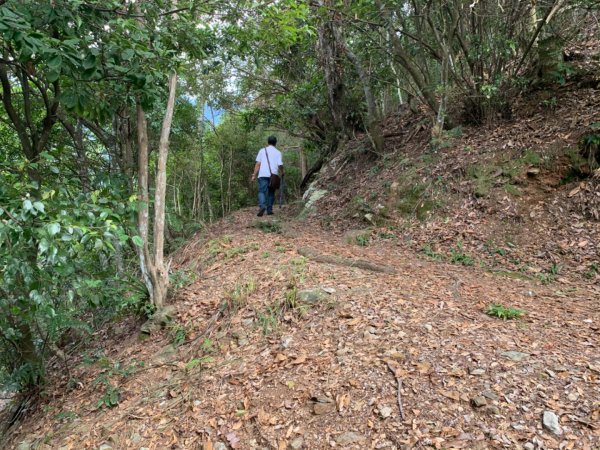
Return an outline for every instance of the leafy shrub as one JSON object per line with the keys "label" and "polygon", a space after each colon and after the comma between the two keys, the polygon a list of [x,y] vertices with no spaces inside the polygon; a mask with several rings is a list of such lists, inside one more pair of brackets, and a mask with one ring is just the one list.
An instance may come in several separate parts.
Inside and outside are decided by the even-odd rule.
{"label": "leafy shrub", "polygon": [[521,317],[525,311],[510,307],[505,307],[500,304],[492,304],[486,309],[486,314],[492,317],[496,317],[504,320],[508,320],[517,318]]}

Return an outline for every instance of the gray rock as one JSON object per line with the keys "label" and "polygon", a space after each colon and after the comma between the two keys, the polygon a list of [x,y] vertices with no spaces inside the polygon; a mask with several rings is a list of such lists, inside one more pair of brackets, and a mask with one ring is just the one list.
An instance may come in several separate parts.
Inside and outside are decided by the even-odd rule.
{"label": "gray rock", "polygon": [[485,397],[481,395],[480,395],[471,399],[471,403],[474,407],[478,408],[487,405],[487,401]]}
{"label": "gray rock", "polygon": [[141,442],[142,438],[140,434],[138,433],[134,433],[131,438],[131,439],[133,443],[137,443]]}
{"label": "gray rock", "polygon": [[475,375],[477,376],[485,374],[485,369],[479,368],[475,368],[477,369],[472,369],[470,372],[471,375]]}
{"label": "gray rock", "polygon": [[556,435],[562,435],[562,429],[560,426],[558,416],[552,411],[546,410],[543,414],[543,427],[550,431]]}
{"label": "gray rock", "polygon": [[499,398],[497,394],[490,390],[485,390],[487,391],[482,392],[482,395],[487,398],[494,401],[499,400]]}
{"label": "gray rock", "polygon": [[26,441],[22,441],[24,442],[19,443],[17,447],[16,446],[16,450],[30,450],[31,448],[31,443]]}
{"label": "gray rock", "polygon": [[246,319],[242,319],[241,324],[242,322],[243,327],[247,328],[252,327],[254,323],[254,319],[252,318],[248,318]]}
{"label": "gray rock", "polygon": [[305,214],[311,211],[314,207],[317,201],[324,197],[328,192],[327,190],[317,189],[311,189],[312,185],[306,192],[303,196],[303,199],[305,203],[305,207],[303,213]]}
{"label": "gray rock", "polygon": [[535,445],[533,443],[529,442],[528,442],[524,444],[523,447],[526,450],[535,450]]}
{"label": "gray rock", "polygon": [[98,450],[111,450],[114,448],[111,445],[107,444],[104,444],[100,445],[100,446]]}
{"label": "gray rock", "polygon": [[296,437],[290,444],[290,448],[294,450],[298,450],[303,448],[304,444],[304,439],[301,437]]}
{"label": "gray rock", "polygon": [[222,442],[218,441],[220,442],[216,442],[213,447],[214,450],[227,450],[227,445]]}
{"label": "gray rock", "polygon": [[501,357],[502,356],[517,362],[521,361],[531,356],[527,353],[525,353],[517,351],[508,351],[501,353]]}
{"label": "gray rock", "polygon": [[358,433],[354,432],[345,432],[339,436],[335,439],[336,443],[343,446],[353,444],[364,444],[366,441],[366,437]]}
{"label": "gray rock", "polygon": [[391,407],[386,406],[379,408],[379,413],[382,418],[385,419],[391,416],[391,415],[393,411]]}

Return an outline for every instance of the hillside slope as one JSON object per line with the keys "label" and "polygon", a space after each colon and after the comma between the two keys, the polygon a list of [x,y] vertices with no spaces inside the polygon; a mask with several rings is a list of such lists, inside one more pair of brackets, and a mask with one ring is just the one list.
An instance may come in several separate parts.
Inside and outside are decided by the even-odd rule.
{"label": "hillside slope", "polygon": [[[458,252],[469,256],[474,263],[493,271],[509,272],[514,276],[533,277],[549,282],[557,278],[585,280],[591,284],[599,283],[600,227],[600,177],[588,176],[599,161],[590,161],[581,155],[582,142],[588,136],[600,137],[600,92],[598,80],[593,77],[569,83],[555,90],[530,92],[514,104],[512,121],[501,121],[488,127],[462,127],[448,132],[431,142],[431,131],[424,118],[408,114],[388,120],[386,154],[376,156],[371,153],[365,137],[352,142],[335,157],[311,188],[328,192],[317,204],[312,215],[327,229],[382,228],[401,239],[407,248],[448,259]],[[381,239],[381,232],[366,233],[369,240]]]}

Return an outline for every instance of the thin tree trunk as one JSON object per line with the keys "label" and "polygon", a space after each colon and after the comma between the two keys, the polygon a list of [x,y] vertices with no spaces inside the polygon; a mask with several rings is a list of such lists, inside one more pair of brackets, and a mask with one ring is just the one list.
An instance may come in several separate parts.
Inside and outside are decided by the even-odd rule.
{"label": "thin tree trunk", "polygon": [[305,178],[308,171],[306,156],[305,151],[303,146],[300,146],[299,151],[299,161],[301,174],[301,178],[304,179]]}
{"label": "thin tree trunk", "polygon": [[157,282],[157,274],[152,260],[150,256],[149,229],[149,201],[148,178],[148,143],[147,124],[144,111],[139,101],[137,107],[137,128],[138,150],[138,230],[139,235],[142,240],[142,244],[138,252],[140,260],[140,268],[144,282],[147,288],[150,298],[150,302],[156,306],[155,291],[154,287]]}
{"label": "thin tree trunk", "polygon": [[165,204],[166,196],[167,159],[168,155],[170,133],[174,110],[177,84],[177,74],[174,72],[169,75],[168,83],[169,89],[169,94],[166,111],[162,124],[158,153],[156,184],[155,191],[154,214],[154,264],[156,269],[157,281],[155,286],[154,301],[157,308],[160,309],[165,305],[169,281],[168,274],[168,267],[165,266],[164,259]]}

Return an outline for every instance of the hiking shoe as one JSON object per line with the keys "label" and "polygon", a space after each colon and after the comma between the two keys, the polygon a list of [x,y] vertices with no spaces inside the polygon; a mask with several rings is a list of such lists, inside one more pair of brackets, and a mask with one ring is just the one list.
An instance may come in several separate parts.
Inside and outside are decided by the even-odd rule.
{"label": "hiking shoe", "polygon": [[267,212],[267,215],[274,215],[274,213],[272,212]]}
{"label": "hiking shoe", "polygon": [[262,217],[264,214],[266,209],[264,208],[260,208],[257,214],[258,217]]}

